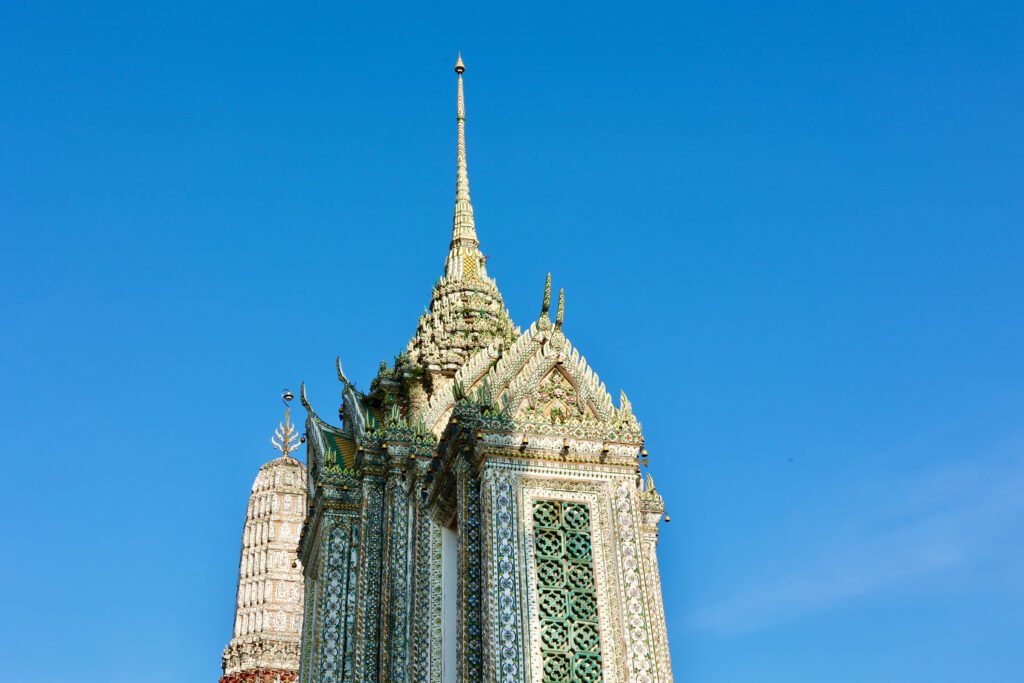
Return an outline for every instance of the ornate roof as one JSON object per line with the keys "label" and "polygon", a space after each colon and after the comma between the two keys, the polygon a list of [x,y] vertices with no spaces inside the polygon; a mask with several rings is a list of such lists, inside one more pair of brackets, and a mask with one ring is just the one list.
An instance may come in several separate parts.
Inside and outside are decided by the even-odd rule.
{"label": "ornate roof", "polygon": [[531,423],[537,426],[564,426],[586,432],[633,438],[640,438],[640,426],[633,414],[631,405],[624,392],[620,393],[619,407],[614,406],[606,387],[581,354],[564,335],[562,328],[564,317],[564,291],[560,291],[558,307],[554,324],[549,319],[550,279],[548,274],[540,319],[505,347],[497,341],[473,355],[456,374],[452,383],[431,396],[423,415],[426,426],[437,434],[443,431],[456,403],[468,397],[493,405],[495,410],[517,423]]}
{"label": "ornate roof", "polygon": [[346,382],[345,401],[341,412],[346,426],[339,428],[327,423],[318,416],[309,403],[306,396],[304,383],[300,389],[300,399],[308,414],[306,425],[306,435],[309,451],[307,458],[313,472],[322,464],[325,469],[352,470],[356,467],[357,434],[363,430],[365,423],[363,408],[355,398],[357,392]]}
{"label": "ornate roof", "polygon": [[467,401],[489,406],[485,413],[512,425],[541,433],[563,430],[581,437],[642,443],[641,429],[623,392],[616,407],[604,384],[562,331],[565,313],[564,292],[559,292],[556,314],[551,321],[551,275],[547,276],[540,318],[525,331],[515,328],[494,279],[487,274],[486,259],[480,250],[471,200],[467,166],[465,132],[464,63],[457,61],[457,172],[452,237],[443,275],[433,287],[430,306],[421,317],[415,335],[390,369],[385,361],[366,394],[356,391],[338,365],[338,376],[344,385],[341,428],[333,427],[321,420],[307,403],[303,390],[302,400],[310,414],[307,429],[311,449],[310,470],[316,476],[317,463],[324,463],[324,469],[354,471],[361,469],[359,453],[392,430],[410,430],[416,437],[440,438],[458,403]]}

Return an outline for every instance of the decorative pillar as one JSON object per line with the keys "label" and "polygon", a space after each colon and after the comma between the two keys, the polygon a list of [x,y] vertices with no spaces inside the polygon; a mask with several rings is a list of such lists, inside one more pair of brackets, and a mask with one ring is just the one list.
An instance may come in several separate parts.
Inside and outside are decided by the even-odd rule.
{"label": "decorative pillar", "polygon": [[464,454],[456,466],[459,546],[459,622],[458,626],[459,640],[459,665],[458,682],[463,683],[483,681],[482,631],[482,579],[481,556],[480,479],[472,472]]}
{"label": "decorative pillar", "polygon": [[360,683],[378,683],[379,677],[381,587],[384,481],[377,466],[372,473],[368,471],[364,476],[362,485],[361,540],[361,550],[357,605],[355,667],[355,682]]}
{"label": "decorative pillar", "polygon": [[409,638],[410,587],[409,582],[409,497],[404,469],[409,453],[409,447],[389,447],[390,462],[385,489],[385,510],[384,533],[386,544],[384,549],[383,576],[381,646],[381,662],[382,680],[398,683],[407,683],[410,663]]}
{"label": "decorative pillar", "polygon": [[502,467],[487,466],[482,476],[482,513],[483,593],[489,597],[484,601],[483,621],[484,627],[483,637],[484,679],[501,683],[518,683],[525,680],[523,641],[523,612],[521,554],[519,548],[519,513],[514,491],[515,473]]}
{"label": "decorative pillar", "polygon": [[358,525],[355,515],[329,511],[324,513],[315,544],[317,555],[309,557],[311,564],[307,569],[308,600],[306,613],[308,623],[303,636],[304,644],[301,677],[302,683],[346,683],[353,680],[352,664],[355,597],[358,573]]}
{"label": "decorative pillar", "polygon": [[652,476],[647,475],[645,488],[639,493],[639,507],[643,569],[649,593],[648,600],[651,610],[651,615],[655,658],[664,680],[671,683],[673,679],[668,643],[659,567],[656,551],[659,533],[658,524],[664,515],[665,509],[663,498],[656,492]]}
{"label": "decorative pillar", "polygon": [[412,580],[410,656],[410,679],[415,683],[441,682],[441,630],[442,626],[441,565],[441,527],[432,521],[419,493],[425,473],[429,467],[430,458],[423,458],[416,462],[410,481],[410,524],[412,528]]}

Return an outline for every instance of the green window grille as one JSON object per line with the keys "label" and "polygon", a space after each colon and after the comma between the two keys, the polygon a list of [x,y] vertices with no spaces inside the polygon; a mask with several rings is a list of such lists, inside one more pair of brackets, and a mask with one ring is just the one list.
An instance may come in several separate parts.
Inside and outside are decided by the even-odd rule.
{"label": "green window grille", "polygon": [[537,500],[533,506],[534,540],[541,630],[540,634],[543,677],[545,683],[595,683],[602,680],[602,668],[591,538],[590,511],[586,503],[545,500]]}

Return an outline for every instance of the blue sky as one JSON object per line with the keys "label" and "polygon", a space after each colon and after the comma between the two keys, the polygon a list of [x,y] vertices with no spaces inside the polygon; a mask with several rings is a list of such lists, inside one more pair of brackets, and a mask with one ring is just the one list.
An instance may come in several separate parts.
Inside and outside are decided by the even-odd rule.
{"label": "blue sky", "polygon": [[334,356],[361,386],[407,343],[442,265],[450,232],[455,173],[454,52],[466,58],[469,164],[479,235],[515,322],[526,326],[537,314],[546,271],[566,290],[566,331],[613,391],[626,389],[645,428],[655,477],[672,514],[659,546],[676,679],[702,683],[1018,682],[1024,678],[1024,546],[1024,252],[1023,11],[1018,3],[520,3],[491,11],[455,5],[128,3],[10,3],[0,7],[0,281],[6,300],[0,337],[5,505],[0,582],[6,587],[0,633],[9,677],[31,682],[214,680],[230,632],[241,526],[249,488],[280,416],[279,392],[304,380],[321,415],[333,415],[339,398]]}

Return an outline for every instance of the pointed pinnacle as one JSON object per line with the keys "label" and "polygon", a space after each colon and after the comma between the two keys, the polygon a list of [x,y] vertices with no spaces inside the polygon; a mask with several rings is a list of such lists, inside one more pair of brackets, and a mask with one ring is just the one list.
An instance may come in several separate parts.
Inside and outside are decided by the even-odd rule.
{"label": "pointed pinnacle", "polygon": [[338,379],[346,386],[350,384],[348,379],[343,372],[341,363],[340,356],[336,356],[336,364]]}
{"label": "pointed pinnacle", "polygon": [[551,289],[551,273],[546,274],[547,275],[542,304],[542,310],[541,312],[542,316],[547,315],[550,307]]}
{"label": "pointed pinnacle", "polygon": [[560,329],[564,321],[564,289],[560,289],[559,294],[558,308],[557,309],[555,323],[555,329]]}
{"label": "pointed pinnacle", "polygon": [[461,52],[459,52],[455,66],[455,72],[461,75],[461,74],[465,72],[465,66],[462,60],[461,56]]}

